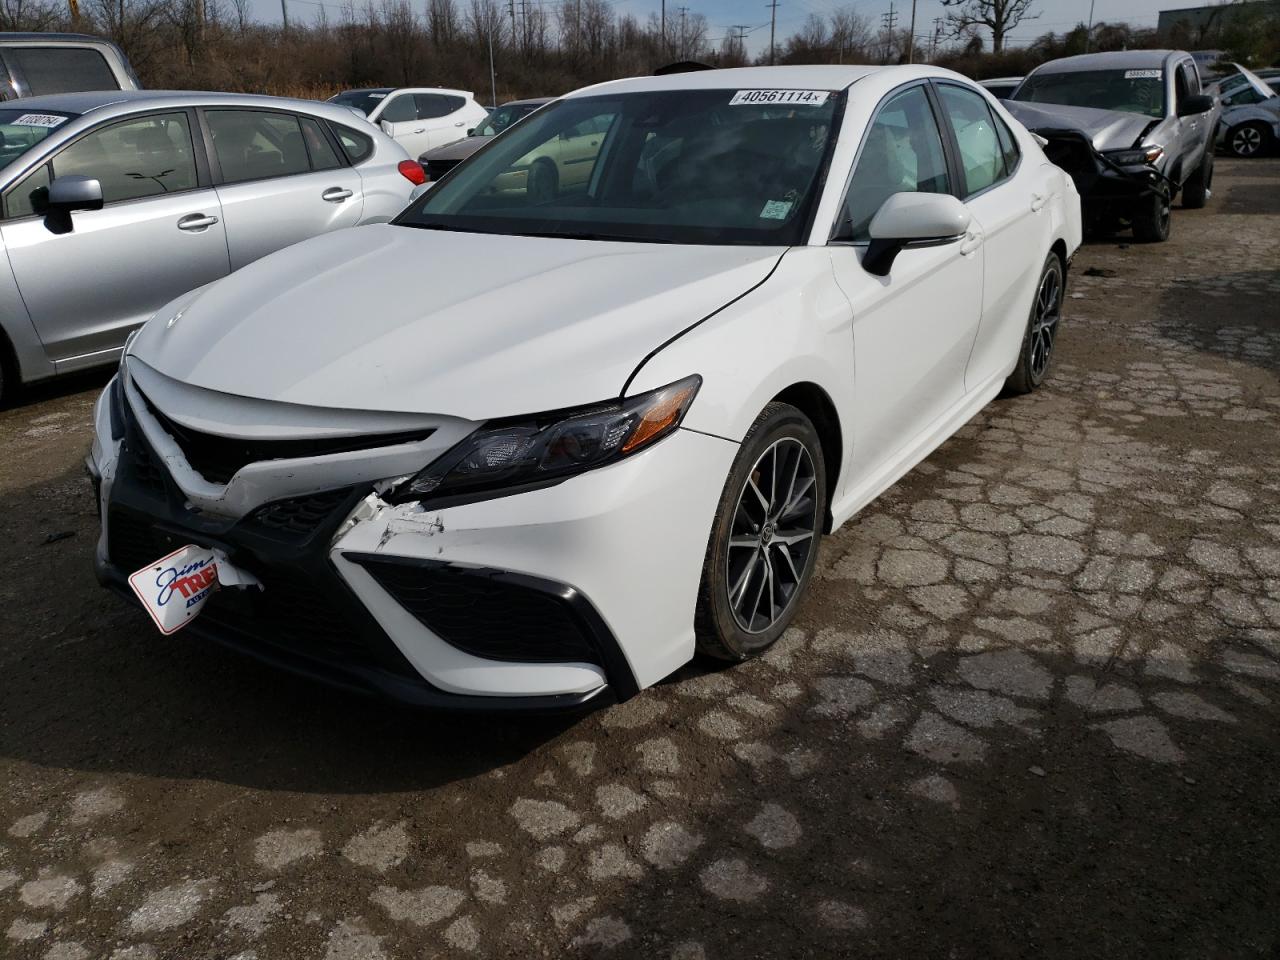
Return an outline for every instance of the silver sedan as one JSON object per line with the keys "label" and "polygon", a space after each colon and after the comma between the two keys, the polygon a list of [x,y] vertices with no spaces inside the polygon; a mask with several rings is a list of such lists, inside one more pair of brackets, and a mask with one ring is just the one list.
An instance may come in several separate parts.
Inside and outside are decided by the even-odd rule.
{"label": "silver sedan", "polygon": [[294,242],[344,227],[388,221],[405,207],[424,178],[422,168],[394,141],[343,107],[299,100],[240,95],[138,91],[104,91],[31,98],[0,108],[0,238],[7,256],[0,258],[0,397],[17,385],[116,360],[127,335],[167,301]]}

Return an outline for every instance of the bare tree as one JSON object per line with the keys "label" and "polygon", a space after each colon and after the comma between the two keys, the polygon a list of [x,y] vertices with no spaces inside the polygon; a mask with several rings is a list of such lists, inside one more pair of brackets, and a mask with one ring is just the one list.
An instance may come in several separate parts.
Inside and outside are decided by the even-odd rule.
{"label": "bare tree", "polygon": [[992,52],[999,53],[1003,50],[1007,34],[1023,21],[1037,18],[1040,14],[1030,12],[1035,0],[941,0],[947,11],[947,22],[952,36],[959,36],[974,27],[985,27],[992,32]]}
{"label": "bare tree", "polygon": [[872,29],[867,19],[849,9],[833,11],[830,16],[831,32],[831,41],[836,63],[856,63],[869,61],[868,53],[873,37]]}
{"label": "bare tree", "polygon": [[438,48],[444,48],[455,42],[459,31],[459,16],[454,0],[428,0],[427,11],[427,30],[431,43]]}

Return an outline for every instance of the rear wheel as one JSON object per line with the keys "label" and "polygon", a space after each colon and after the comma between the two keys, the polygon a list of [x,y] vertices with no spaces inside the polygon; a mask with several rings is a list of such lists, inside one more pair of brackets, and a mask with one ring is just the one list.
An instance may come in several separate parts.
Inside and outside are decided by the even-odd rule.
{"label": "rear wheel", "polygon": [[1210,197],[1213,172],[1214,156],[1211,148],[1206,150],[1201,163],[1188,181],[1184,184],[1182,192],[1182,206],[1186,209],[1199,209],[1204,207]]}
{"label": "rear wheel", "polygon": [[766,407],[745,437],[721,496],[705,560],[696,618],[698,652],[720,660],[740,661],[763,652],[779,638],[795,616],[816,564],[826,501],[826,474],[822,448],[814,425],[802,411],[788,404],[773,402]]}
{"label": "rear wheel", "polygon": [[1132,218],[1131,224],[1134,238],[1142,242],[1162,242],[1168,240],[1170,229],[1171,207],[1170,195],[1167,188],[1162,187],[1138,202],[1138,209]]}
{"label": "rear wheel", "polygon": [[1003,392],[1006,396],[1030,393],[1039,387],[1046,377],[1056,341],[1065,286],[1063,265],[1058,256],[1051,252],[1044,263],[1015,369],[1006,381]]}
{"label": "rear wheel", "polygon": [[1272,139],[1272,132],[1265,123],[1257,121],[1248,121],[1229,130],[1226,141],[1229,150],[1235,157],[1250,158],[1260,155],[1269,147]]}

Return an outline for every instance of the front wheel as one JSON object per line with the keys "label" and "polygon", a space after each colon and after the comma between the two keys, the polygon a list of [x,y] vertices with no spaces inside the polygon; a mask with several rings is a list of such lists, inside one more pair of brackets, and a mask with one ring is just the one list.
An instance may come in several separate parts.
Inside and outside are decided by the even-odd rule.
{"label": "front wheel", "polygon": [[1050,253],[1043,266],[1016,366],[1005,384],[1003,392],[1006,396],[1030,393],[1039,387],[1046,377],[1056,341],[1065,286],[1063,263],[1055,253]]}
{"label": "front wheel", "polygon": [[696,618],[697,648],[700,653],[720,660],[741,661],[763,652],[780,637],[795,616],[815,568],[826,505],[826,473],[822,446],[813,424],[803,412],[788,404],[773,402],[760,414],[743,441],[720,498],[704,564]]}
{"label": "front wheel", "polygon": [[1212,149],[1207,149],[1200,164],[1192,175],[1184,185],[1182,192],[1182,206],[1186,209],[1200,209],[1204,207],[1211,195],[1214,158]]}
{"label": "front wheel", "polygon": [[1132,218],[1131,225],[1134,237],[1141,242],[1162,242],[1168,239],[1170,231],[1171,207],[1171,199],[1167,188],[1161,188],[1138,201],[1138,207]]}
{"label": "front wheel", "polygon": [[1270,143],[1272,132],[1267,125],[1257,121],[1249,121],[1233,128],[1227,133],[1226,141],[1228,149],[1234,156],[1242,158],[1251,158],[1262,154]]}

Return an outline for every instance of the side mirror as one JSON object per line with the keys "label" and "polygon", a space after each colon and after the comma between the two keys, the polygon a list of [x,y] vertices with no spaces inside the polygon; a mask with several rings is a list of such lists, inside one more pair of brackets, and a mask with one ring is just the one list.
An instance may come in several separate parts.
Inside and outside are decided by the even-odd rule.
{"label": "side mirror", "polygon": [[471,137],[475,136],[475,132],[476,128],[472,127],[467,129],[466,134],[467,137]]}
{"label": "side mirror", "polygon": [[894,194],[884,202],[869,224],[870,242],[862,263],[865,269],[877,276],[887,276],[898,253],[907,248],[940,245],[957,241],[965,235],[971,222],[971,216],[967,208],[955,197],[945,194],[911,192]]}
{"label": "side mirror", "polygon": [[80,175],[68,175],[53,179],[48,189],[46,224],[53,233],[66,233],[72,230],[71,213],[77,210],[100,210],[103,206],[103,196],[100,181],[94,178]]}
{"label": "side mirror", "polygon": [[1202,94],[1185,96],[1178,105],[1177,116],[1183,117],[1205,113],[1213,109],[1214,101],[1212,97]]}
{"label": "side mirror", "polygon": [[379,120],[379,126],[383,133],[392,138],[394,134],[394,126],[390,121],[384,120]]}

